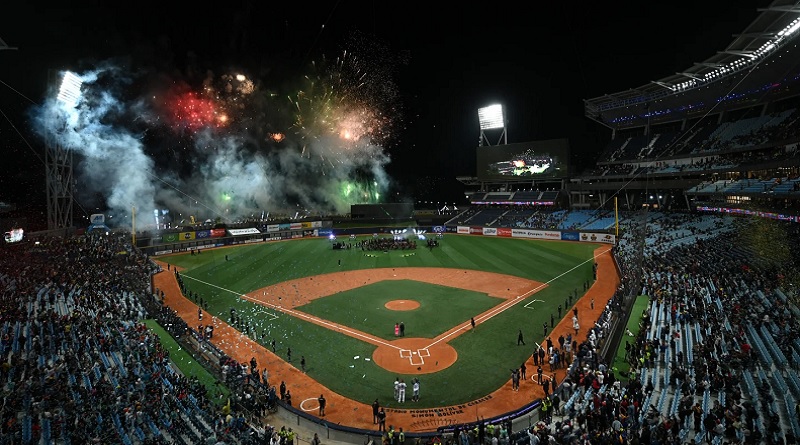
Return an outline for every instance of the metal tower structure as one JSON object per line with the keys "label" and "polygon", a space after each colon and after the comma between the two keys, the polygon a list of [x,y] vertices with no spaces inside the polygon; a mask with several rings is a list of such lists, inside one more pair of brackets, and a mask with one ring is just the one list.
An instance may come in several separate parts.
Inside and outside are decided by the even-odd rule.
{"label": "metal tower structure", "polygon": [[62,146],[54,134],[48,134],[46,141],[45,155],[47,199],[47,224],[49,230],[70,228],[73,222],[73,158],[72,151]]}
{"label": "metal tower structure", "polygon": [[[54,123],[51,127],[56,130],[48,132],[45,141],[45,158],[47,202],[47,221],[49,230],[66,229],[73,226],[73,198],[74,194],[73,161],[72,150],[60,143],[59,132],[65,128],[66,122]],[[61,84],[58,97],[59,101],[67,105],[74,104],[79,97],[80,81],[75,75],[68,73],[50,73],[51,85]],[[59,115],[52,115],[50,119],[60,119]]]}

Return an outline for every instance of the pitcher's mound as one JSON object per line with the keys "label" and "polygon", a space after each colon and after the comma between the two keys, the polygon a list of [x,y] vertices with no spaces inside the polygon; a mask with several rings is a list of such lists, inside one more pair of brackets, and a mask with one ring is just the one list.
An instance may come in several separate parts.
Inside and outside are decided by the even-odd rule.
{"label": "pitcher's mound", "polygon": [[390,310],[401,311],[407,311],[414,310],[420,307],[420,303],[414,300],[393,300],[386,303],[385,307]]}
{"label": "pitcher's mound", "polygon": [[374,352],[372,358],[376,364],[389,371],[401,374],[424,374],[438,372],[452,365],[457,359],[457,352],[453,347],[444,342],[433,344],[433,339],[417,338],[401,338],[388,344],[381,345]]}

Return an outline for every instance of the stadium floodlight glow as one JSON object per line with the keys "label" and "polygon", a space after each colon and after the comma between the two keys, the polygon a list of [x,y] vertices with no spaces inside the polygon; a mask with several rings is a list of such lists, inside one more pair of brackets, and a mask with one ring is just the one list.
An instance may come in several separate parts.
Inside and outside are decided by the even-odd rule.
{"label": "stadium floodlight glow", "polygon": [[67,71],[64,75],[57,98],[61,102],[68,106],[73,107],[77,104],[80,98],[80,91],[82,83],[83,83],[80,77],[71,72]]}
{"label": "stadium floodlight glow", "polygon": [[493,144],[489,141],[485,132],[487,130],[502,130],[501,134],[496,145],[498,145],[502,142],[507,144],[507,138],[505,124],[505,119],[503,106],[499,104],[495,104],[478,109],[478,113],[480,128],[480,137],[479,142],[480,146],[489,145]]}
{"label": "stadium floodlight glow", "polygon": [[504,128],[504,121],[503,108],[501,104],[496,104],[485,107],[479,109],[478,112],[479,121],[481,130]]}

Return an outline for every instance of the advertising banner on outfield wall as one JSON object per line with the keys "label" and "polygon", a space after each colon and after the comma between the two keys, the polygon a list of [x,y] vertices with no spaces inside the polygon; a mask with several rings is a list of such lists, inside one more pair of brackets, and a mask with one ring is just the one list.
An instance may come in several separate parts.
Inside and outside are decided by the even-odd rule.
{"label": "advertising banner on outfield wall", "polygon": [[511,237],[512,235],[512,229],[510,228],[498,228],[497,231],[497,236],[504,237]]}
{"label": "advertising banner on outfield wall", "polygon": [[589,233],[581,232],[580,235],[580,240],[587,242],[598,242],[612,244],[616,243],[616,239],[615,235],[608,234],[602,233]]}
{"label": "advertising banner on outfield wall", "polygon": [[210,231],[210,235],[213,239],[214,238],[224,237],[226,233],[226,230],[221,228],[217,228],[219,229],[211,229]]}
{"label": "advertising banner on outfield wall", "polygon": [[303,228],[302,223],[298,223],[291,223],[290,226],[290,230],[299,230]]}
{"label": "advertising banner on outfield wall", "polygon": [[580,234],[577,232],[562,232],[561,234],[561,238],[562,240],[571,241],[579,241],[580,239]]}
{"label": "advertising banner on outfield wall", "polygon": [[268,224],[266,230],[269,232],[275,232],[280,231],[280,228],[279,224],[270,224],[269,226]]}
{"label": "advertising banner on outfield wall", "polygon": [[330,228],[326,228],[324,229],[319,229],[318,232],[318,236],[323,237],[329,237],[333,234],[333,230]]}
{"label": "advertising banner on outfield wall", "polygon": [[483,228],[483,235],[490,236],[497,236],[497,229],[495,228]]}
{"label": "advertising banner on outfield wall", "polygon": [[322,226],[322,221],[314,221],[312,222],[311,223],[311,227],[314,228],[321,228]]}
{"label": "advertising banner on outfield wall", "polygon": [[211,234],[210,230],[199,230],[195,232],[195,238],[197,239],[201,239],[210,238]]}
{"label": "advertising banner on outfield wall", "polygon": [[544,239],[560,240],[561,238],[561,232],[559,231],[544,231]]}
{"label": "advertising banner on outfield wall", "polygon": [[561,240],[561,231],[551,231],[528,229],[512,229],[512,237],[517,237],[535,239],[542,239]]}
{"label": "advertising banner on outfield wall", "polygon": [[470,232],[470,228],[468,227],[462,226],[458,226],[457,229],[457,233],[462,234],[469,234]]}
{"label": "advertising banner on outfield wall", "polygon": [[167,234],[164,234],[162,237],[163,242],[166,243],[171,243],[178,242],[179,240],[179,234],[177,233],[171,233]]}
{"label": "advertising banner on outfield wall", "polygon": [[310,222],[301,222],[301,228],[304,229],[308,229],[312,228],[312,223]]}
{"label": "advertising banner on outfield wall", "polygon": [[195,238],[195,232],[183,232],[179,233],[179,239],[183,241],[192,240],[196,239]]}
{"label": "advertising banner on outfield wall", "polygon": [[287,223],[280,223],[279,226],[279,230],[290,230],[291,228],[291,224]]}
{"label": "advertising banner on outfield wall", "polygon": [[476,227],[470,227],[470,234],[474,234],[479,235],[483,234],[483,227],[478,227],[474,226]]}
{"label": "advertising banner on outfield wall", "polygon": [[261,233],[258,229],[254,228],[248,228],[244,229],[227,229],[231,236],[252,235],[256,235]]}

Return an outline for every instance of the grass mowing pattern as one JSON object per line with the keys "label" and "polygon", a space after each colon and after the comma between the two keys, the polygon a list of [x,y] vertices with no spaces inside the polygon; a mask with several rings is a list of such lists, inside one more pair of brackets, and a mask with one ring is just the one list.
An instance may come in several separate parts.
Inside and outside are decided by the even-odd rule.
{"label": "grass mowing pattern", "polygon": [[[395,280],[379,282],[336,294],[328,297],[315,300],[296,309],[315,316],[346,326],[356,327],[363,332],[388,340],[394,340],[394,323],[404,322],[406,337],[434,338],[455,326],[505,301],[485,294],[409,280]],[[412,311],[394,311],[385,309],[385,303],[397,299],[414,300],[420,303],[420,307]]]}
{"label": "grass mowing pattern", "polygon": [[[474,333],[465,333],[449,342],[459,354],[458,362],[446,370],[421,376],[421,401],[414,404],[415,409],[465,403],[492,392],[508,380],[511,368],[518,367],[531,353],[536,342],[544,341],[542,323],[549,323],[551,314],[557,318],[557,306],[562,305],[562,317],[570,310],[567,303],[567,295],[583,295],[584,283],[591,282],[594,244],[457,235],[446,235],[438,247],[431,250],[422,247],[414,251],[364,252],[358,249],[332,251],[329,240],[321,238],[251,245],[209,251],[193,256],[187,254],[166,258],[169,262],[188,269],[183,274],[214,285],[209,285],[187,278],[184,283],[208,302],[210,312],[227,321],[232,307],[253,327],[253,337],[266,347],[272,338],[276,339],[278,353],[284,357],[286,349],[291,346],[295,363],[302,354],[307,360],[308,374],[335,392],[368,404],[378,397],[385,406],[392,407],[393,380],[398,376],[364,360],[375,348],[364,342],[284,314],[275,318],[268,315],[275,311],[238,298],[242,294],[273,284],[293,279],[334,272],[382,267],[444,267],[496,272],[549,283],[547,287],[507,310],[480,324]],[[444,330],[453,327],[444,322],[442,313],[436,311],[418,324],[433,324]],[[517,346],[517,332],[523,330],[527,345]],[[408,382],[414,376],[400,376]],[[352,327],[362,330],[361,324]]]}
{"label": "grass mowing pattern", "polygon": [[166,331],[154,320],[149,319],[142,322],[158,336],[161,343],[169,352],[171,361],[179,368],[182,374],[188,377],[197,377],[199,381],[206,389],[207,397],[219,406],[225,405],[229,396],[229,390],[223,385],[199,363],[185,350],[180,346],[170,334]]}

